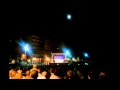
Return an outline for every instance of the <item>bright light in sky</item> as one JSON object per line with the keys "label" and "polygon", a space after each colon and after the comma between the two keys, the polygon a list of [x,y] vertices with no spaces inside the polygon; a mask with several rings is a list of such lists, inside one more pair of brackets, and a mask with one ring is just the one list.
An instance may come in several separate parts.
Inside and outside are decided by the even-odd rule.
{"label": "bright light in sky", "polygon": [[68,15],[67,18],[70,19],[71,19],[71,15]]}
{"label": "bright light in sky", "polygon": [[89,57],[88,53],[84,52],[83,54],[85,58],[89,58]]}
{"label": "bright light in sky", "polygon": [[69,20],[73,19],[72,18],[71,14],[67,14],[67,19]]}
{"label": "bright light in sky", "polygon": [[86,58],[88,55],[86,52],[85,54]]}

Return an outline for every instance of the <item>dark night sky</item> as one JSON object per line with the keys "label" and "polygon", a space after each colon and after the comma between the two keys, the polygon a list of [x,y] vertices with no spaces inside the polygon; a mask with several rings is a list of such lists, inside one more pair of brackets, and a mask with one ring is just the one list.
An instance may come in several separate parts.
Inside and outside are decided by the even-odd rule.
{"label": "dark night sky", "polygon": [[[105,53],[110,51],[110,48],[108,48],[108,43],[110,43],[111,38],[111,34],[113,27],[114,27],[113,22],[114,19],[111,17],[113,12],[112,9],[105,8],[97,6],[92,6],[90,7],[86,5],[79,5],[79,3],[75,4],[68,3],[66,4],[57,6],[57,5],[51,7],[45,8],[35,9],[30,8],[14,9],[11,10],[10,15],[12,22],[7,22],[11,24],[10,27],[11,28],[17,31],[13,31],[18,34],[18,32],[22,34],[26,34],[34,32],[33,31],[37,33],[43,33],[52,34],[56,33],[60,39],[61,38],[64,39],[65,42],[73,49],[75,53],[79,55],[82,51],[89,51],[93,58],[94,57],[99,57],[101,60],[102,56],[103,56],[107,55]],[[71,14],[73,19],[70,21],[69,22],[66,18],[66,14],[69,13]]]}

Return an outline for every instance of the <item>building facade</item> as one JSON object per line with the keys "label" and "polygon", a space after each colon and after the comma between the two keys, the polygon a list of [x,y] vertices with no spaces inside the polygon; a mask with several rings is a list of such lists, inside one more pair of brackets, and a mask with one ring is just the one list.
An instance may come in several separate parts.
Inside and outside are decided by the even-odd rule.
{"label": "building facade", "polygon": [[[22,40],[26,42],[30,45],[32,53],[31,54],[31,58],[32,56],[33,60],[44,62],[45,62],[46,58],[51,58],[51,53],[62,53],[61,49],[61,45],[59,41],[61,40],[56,39],[58,38],[54,36],[53,38],[53,36],[44,34],[45,35],[40,35],[32,34],[34,35],[29,34],[31,35],[26,35],[24,39]],[[40,60],[34,59],[36,58],[40,58]]]}
{"label": "building facade", "polygon": [[44,50],[44,38],[42,37],[40,37],[36,35],[29,35],[28,37],[27,35],[27,40],[31,47],[32,52],[31,57],[42,58],[43,58]]}
{"label": "building facade", "polygon": [[45,45],[44,43],[45,47],[44,46],[45,50],[45,55],[48,55],[46,56],[51,57],[52,47],[52,42],[50,38],[46,37],[45,38]]}

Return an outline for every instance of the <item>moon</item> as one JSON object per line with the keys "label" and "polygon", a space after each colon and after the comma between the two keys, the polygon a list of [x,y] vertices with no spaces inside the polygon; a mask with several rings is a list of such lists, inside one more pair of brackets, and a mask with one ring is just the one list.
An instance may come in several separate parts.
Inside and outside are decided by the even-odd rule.
{"label": "moon", "polygon": [[72,18],[71,14],[67,14],[67,19],[69,20],[73,19]]}

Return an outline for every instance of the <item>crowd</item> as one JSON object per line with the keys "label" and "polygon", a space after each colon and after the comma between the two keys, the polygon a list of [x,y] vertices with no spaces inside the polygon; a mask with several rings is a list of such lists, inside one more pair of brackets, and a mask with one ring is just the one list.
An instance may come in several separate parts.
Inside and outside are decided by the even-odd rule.
{"label": "crowd", "polygon": [[109,76],[107,72],[103,70],[99,71],[97,69],[97,71],[94,69],[89,70],[87,69],[81,69],[81,67],[69,66],[42,66],[40,67],[36,65],[38,64],[33,64],[33,66],[31,67],[11,67],[9,71],[9,79],[106,79],[110,78],[107,76]]}

